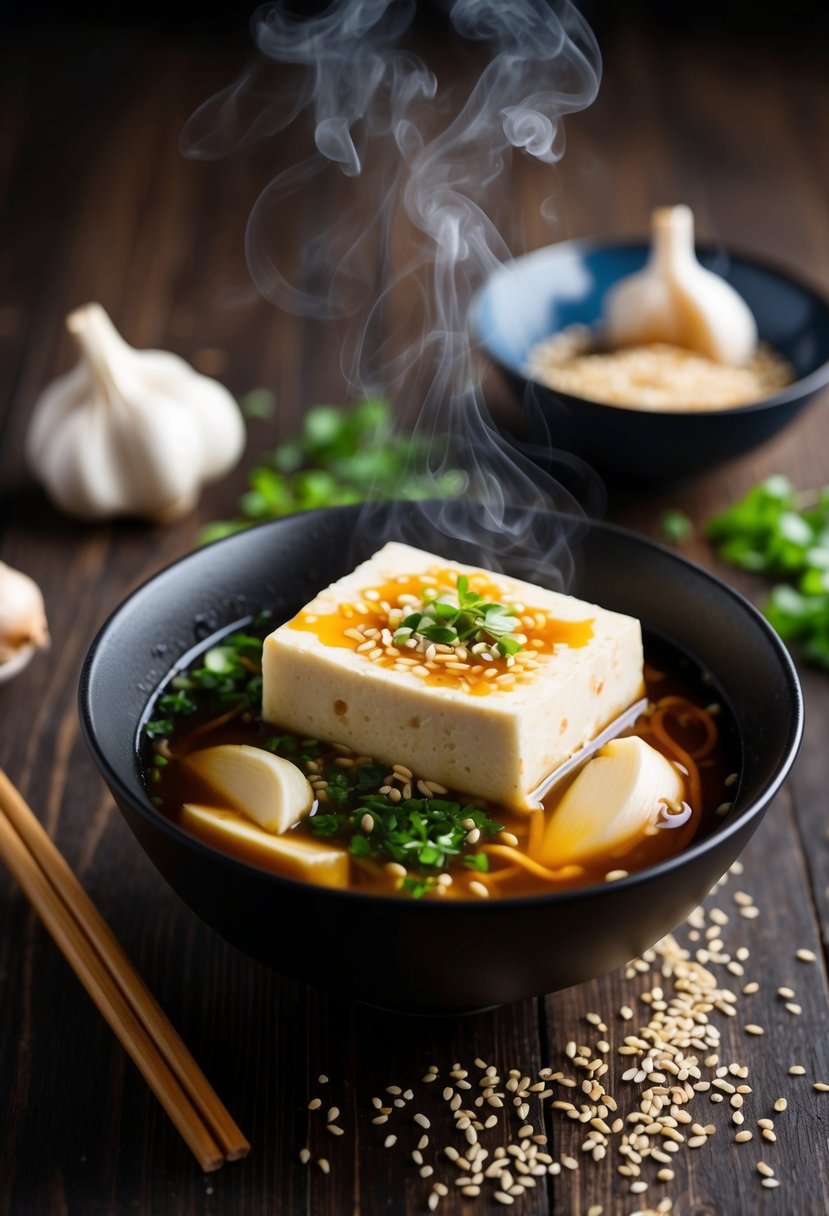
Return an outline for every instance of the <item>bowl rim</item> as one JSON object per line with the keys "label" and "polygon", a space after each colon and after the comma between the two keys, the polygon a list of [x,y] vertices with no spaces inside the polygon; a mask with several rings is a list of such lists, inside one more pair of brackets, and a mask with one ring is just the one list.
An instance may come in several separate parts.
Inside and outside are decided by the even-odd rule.
{"label": "bowl rim", "polygon": [[[573,903],[594,896],[600,891],[630,890],[677,870],[741,831],[748,822],[763,814],[792,769],[804,736],[804,698],[795,665],[785,645],[759,610],[740,592],[705,567],[650,538],[622,526],[560,512],[548,512],[588,527],[619,535],[658,552],[680,566],[689,567],[700,577],[725,593],[759,626],[781,663],[791,707],[780,769],[758,795],[730,822],[724,822],[699,841],[694,841],[677,854],[612,882],[595,883],[563,890],[477,901],[409,900],[428,916],[456,908],[462,913],[475,906],[488,914],[499,909],[513,912],[551,903]],[[101,775],[109,786],[151,825],[196,854],[227,865],[241,877],[254,872],[267,882],[296,891],[311,892],[322,898],[373,901],[379,906],[400,907],[401,897],[312,884],[242,860],[200,840],[165,816],[150,800],[145,789],[134,789],[110,762],[97,740],[92,718],[91,693],[100,654],[110,632],[133,600],[195,557],[238,540],[240,536],[279,529],[292,521],[335,512],[357,514],[363,503],[305,511],[257,524],[184,554],[163,566],[131,591],[108,616],[93,639],[83,663],[78,685],[78,709],[83,738]],[[156,685],[150,697],[154,697],[161,685]]]}
{"label": "bowl rim", "polygon": [[[480,315],[483,303],[494,282],[512,268],[555,250],[570,250],[579,253],[650,250],[650,240],[641,238],[622,238],[605,240],[600,237],[588,236],[571,238],[536,248],[500,264],[474,295],[469,311],[470,322],[477,339],[477,347],[483,350],[496,366],[525,383],[554,394],[565,403],[583,409],[585,405],[602,411],[612,410],[622,415],[681,418],[732,417],[762,411],[802,399],[820,390],[829,383],[829,357],[805,376],[799,378],[769,396],[740,405],[700,410],[673,408],[647,409],[580,397],[552,387],[530,377],[525,371],[505,362],[494,353],[482,330]],[[695,251],[704,255],[723,255],[730,260],[766,272],[804,292],[820,304],[829,318],[829,295],[821,287],[769,258],[713,241],[695,241]]]}

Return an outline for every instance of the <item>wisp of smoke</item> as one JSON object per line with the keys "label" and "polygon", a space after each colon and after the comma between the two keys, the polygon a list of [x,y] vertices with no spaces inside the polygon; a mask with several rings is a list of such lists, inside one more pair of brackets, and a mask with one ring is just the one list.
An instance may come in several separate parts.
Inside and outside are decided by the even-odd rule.
{"label": "wisp of smoke", "polygon": [[[563,117],[592,103],[600,80],[600,57],[594,37],[572,0],[451,0],[449,15],[456,34],[485,47],[488,61],[467,97],[444,122],[445,100],[434,74],[419,57],[400,45],[416,11],[413,0],[336,0],[321,15],[300,20],[279,4],[260,8],[253,18],[254,39],[263,58],[236,84],[202,105],[184,129],[183,148],[191,156],[210,158],[285,130],[302,115],[312,118],[313,144],[306,158],[275,176],[256,201],[247,226],[246,251],[252,277],[263,294],[281,309],[324,320],[353,320],[342,369],[350,392],[384,392],[394,400],[416,379],[421,397],[415,432],[429,440],[430,472],[437,477],[447,463],[462,461],[469,483],[468,499],[425,504],[430,524],[455,541],[474,542],[481,563],[493,567],[506,561],[514,572],[562,587],[570,583],[571,561],[568,528],[550,514],[550,506],[579,515],[580,505],[564,487],[505,442],[487,413],[480,388],[480,369],[469,327],[470,305],[488,274],[511,255],[493,217],[508,195],[508,171],[514,149],[552,166],[564,153]],[[303,234],[301,257],[280,261],[269,232],[312,191],[336,191],[338,218],[322,230]],[[406,341],[387,324],[395,299],[419,320]],[[406,225],[404,264],[390,264],[391,233]],[[389,532],[388,504],[366,513],[364,527]],[[266,92],[263,65],[276,64],[291,80]]]}

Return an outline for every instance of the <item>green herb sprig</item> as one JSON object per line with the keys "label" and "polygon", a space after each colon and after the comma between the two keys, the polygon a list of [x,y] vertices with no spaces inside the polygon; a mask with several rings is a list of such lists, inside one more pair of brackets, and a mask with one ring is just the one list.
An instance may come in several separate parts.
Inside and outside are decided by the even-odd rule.
{"label": "green herb sprig", "polygon": [[785,577],[788,581],[774,585],[762,611],[784,641],[796,644],[807,662],[829,669],[829,487],[810,493],[798,493],[785,476],[775,475],[754,487],[739,501],[713,518],[708,525],[707,534],[722,559],[747,571]]}
{"label": "green herb sprig", "polygon": [[[451,498],[464,492],[468,480],[462,470],[448,467],[435,477],[429,473],[427,463],[428,445],[412,434],[394,433],[390,405],[379,398],[369,398],[345,407],[317,406],[306,414],[300,435],[284,442],[257,463],[248,476],[249,487],[239,500],[239,513],[235,519],[210,523],[200,532],[200,543],[206,544],[262,521],[316,508],[393,498],[411,500],[429,497]],[[433,439],[445,452],[446,440]]]}
{"label": "green herb sprig", "polygon": [[520,622],[511,606],[489,601],[469,588],[468,576],[462,575],[457,578],[456,595],[449,593],[439,594],[428,588],[424,588],[424,604],[421,610],[413,612],[406,616],[393,634],[394,643],[400,647],[413,637],[455,647],[462,645],[473,646],[480,644],[493,647],[502,656],[509,657],[521,650],[526,643],[526,636],[517,632]]}

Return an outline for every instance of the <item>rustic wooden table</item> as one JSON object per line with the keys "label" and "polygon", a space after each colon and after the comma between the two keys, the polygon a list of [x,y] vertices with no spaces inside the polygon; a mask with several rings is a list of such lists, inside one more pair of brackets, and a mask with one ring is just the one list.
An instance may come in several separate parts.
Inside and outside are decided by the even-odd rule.
{"label": "rustic wooden table", "polygon": [[[375,1126],[371,1098],[391,1082],[416,1091],[416,1103],[440,1125],[443,1078],[457,1061],[477,1076],[476,1058],[535,1077],[541,1067],[564,1068],[566,1042],[597,1035],[584,1014],[595,1010],[605,1019],[619,1103],[636,1087],[618,1079],[625,1060],[615,1052],[628,1028],[617,1011],[660,983],[659,972],[628,979],[622,971],[579,988],[465,1020],[423,1023],[385,1017],[267,972],[219,940],[166,888],[117,813],[80,739],[75,693],[82,659],[99,625],[136,583],[193,546],[201,523],[231,512],[254,452],[292,433],[308,404],[343,398],[337,337],[326,325],[287,317],[257,296],[244,265],[243,229],[252,202],[276,166],[294,155],[288,141],[250,148],[226,164],[184,160],[178,151],[178,132],[196,105],[235,75],[246,54],[242,41],[169,38],[133,31],[30,28],[9,39],[3,51],[0,139],[0,509],[0,557],[39,579],[45,593],[54,642],[16,682],[0,687],[0,762],[37,811],[253,1143],[250,1159],[207,1177],[201,1173],[9,877],[0,872],[0,1216],[126,1213],[271,1214],[424,1212],[435,1179],[451,1184],[440,1212],[498,1211],[489,1179],[477,1201],[460,1196],[437,1134],[423,1155],[437,1173],[425,1180],[409,1156],[420,1133],[405,1113]],[[829,689],[826,674],[803,670],[808,730],[797,766],[744,857],[744,869],[712,898],[728,918],[720,934],[732,961],[744,946],[743,974],[717,972],[738,996],[737,1016],[710,1015],[722,1035],[721,1060],[749,1068],[743,1111],[751,1142],[734,1143],[733,1105],[700,1093],[690,1107],[694,1121],[717,1126],[709,1144],[675,1153],[673,1181],[656,1180],[657,1163],[642,1164],[647,1191],[632,1194],[614,1143],[602,1162],[580,1151],[585,1129],[544,1104],[529,1115],[556,1162],[572,1153],[579,1167],[543,1177],[515,1203],[515,1212],[618,1216],[642,1209],[699,1214],[771,1213],[807,1216],[829,1211],[829,1095],[813,1091],[814,1080],[829,1081],[828,999],[823,947],[829,922],[829,850],[825,820]],[[694,207],[702,234],[773,256],[818,283],[829,285],[829,88],[818,46],[655,36],[644,27],[606,31],[604,83],[596,105],[568,122],[568,153],[552,175],[517,163],[512,184],[528,248],[574,234],[642,232],[651,205],[680,198]],[[24,469],[22,442],[37,391],[73,358],[61,320],[87,298],[101,300],[134,345],[173,348],[241,393],[265,384],[279,400],[275,420],[251,422],[248,455],[237,473],[205,495],[198,513],[173,527],[74,523],[49,506]],[[772,445],[671,492],[610,497],[609,517],[653,536],[666,506],[685,510],[698,525],[764,475],[781,470],[803,489],[829,482],[826,397]],[[336,1141],[305,1107],[317,1092],[340,1109],[345,1135]],[[759,600],[760,583],[721,567],[700,539],[686,551]],[[336,209],[337,199],[316,197],[306,203],[309,228]],[[305,1143],[332,1162],[330,1176],[297,1160]],[[739,917],[738,891],[752,894],[760,917]],[[781,1188],[761,1189],[760,1158],[773,1167]],[[802,1013],[789,1013],[776,991],[791,985]],[[444,71],[471,71],[464,56],[448,56]],[[775,1142],[762,1138],[758,1118],[774,1118]],[[551,194],[555,223],[539,218],[540,203]],[[440,1085],[421,1081],[430,1063],[441,1069]],[[815,965],[796,961],[797,947],[815,951]],[[400,1136],[395,1148],[381,1147],[390,1126]],[[745,1035],[746,1022],[764,1026],[762,1038]]]}

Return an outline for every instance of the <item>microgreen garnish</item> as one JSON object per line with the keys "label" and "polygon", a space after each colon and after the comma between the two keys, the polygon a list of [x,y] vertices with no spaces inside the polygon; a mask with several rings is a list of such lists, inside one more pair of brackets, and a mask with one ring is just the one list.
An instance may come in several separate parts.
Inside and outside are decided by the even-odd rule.
{"label": "microgreen garnish", "polygon": [[753,487],[743,498],[709,522],[707,534],[723,560],[749,571],[787,577],[789,581],[774,586],[764,607],[764,614],[785,642],[798,644],[805,661],[829,669],[829,486],[813,493],[798,493],[785,476],[776,475]]}
{"label": "microgreen garnish", "polygon": [[433,588],[423,587],[423,605],[406,616],[394,632],[393,639],[396,645],[403,646],[412,638],[449,646],[481,647],[483,651],[494,651],[503,657],[510,657],[520,651],[526,643],[526,636],[518,632],[520,620],[511,606],[492,601],[470,589],[468,575],[459,575],[455,592],[436,593]]}

